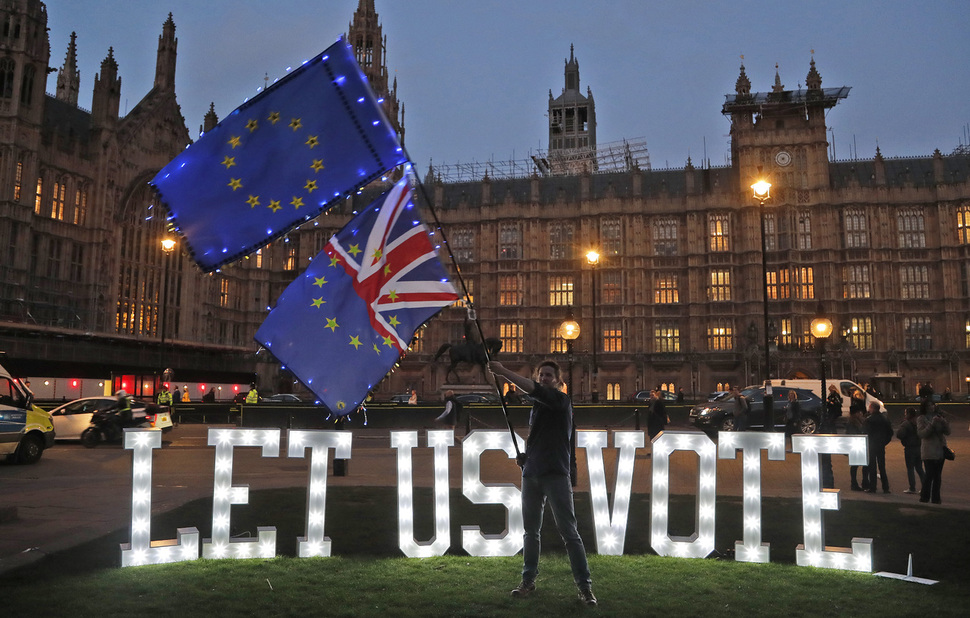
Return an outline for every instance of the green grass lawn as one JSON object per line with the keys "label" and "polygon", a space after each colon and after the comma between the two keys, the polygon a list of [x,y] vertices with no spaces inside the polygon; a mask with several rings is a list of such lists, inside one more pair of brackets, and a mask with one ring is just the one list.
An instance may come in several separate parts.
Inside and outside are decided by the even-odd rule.
{"label": "green grass lawn", "polygon": [[[504,530],[504,509],[470,504],[458,491],[452,494],[452,547],[447,557],[408,560],[397,549],[396,489],[333,487],[328,489],[327,534],[332,540],[333,558],[295,559],[296,537],[304,533],[305,488],[252,492],[249,505],[233,506],[233,535],[255,534],[256,526],[276,525],[280,557],[269,560],[201,560],[176,564],[121,569],[119,544],[129,540],[125,529],[0,576],[3,615],[111,616],[115,615],[392,616],[484,616],[510,614],[557,616],[579,611],[612,616],[667,615],[851,616],[964,615],[970,598],[967,513],[963,511],[868,501],[843,501],[841,511],[825,513],[827,545],[849,546],[851,537],[873,537],[874,569],[905,573],[907,557],[912,552],[917,576],[942,580],[932,587],[861,574],[794,566],[795,546],[801,542],[801,509],[799,500],[764,499],[763,541],[771,543],[772,564],[737,564],[730,550],[741,535],[741,500],[719,497],[717,507],[716,555],[706,560],[656,557],[649,547],[649,495],[634,494],[624,556],[596,556],[588,494],[576,494],[577,509],[600,605],[593,609],[578,605],[565,555],[550,514],[543,535],[544,553],[535,597],[513,600],[508,593],[518,582],[522,558],[469,558],[460,547],[461,525],[479,525],[486,534]],[[174,538],[176,527],[197,526],[204,537],[209,535],[212,501],[206,498],[153,518],[154,538]],[[687,535],[694,531],[693,496],[682,496],[671,499],[671,534]],[[431,537],[431,490],[415,489],[417,538]]]}

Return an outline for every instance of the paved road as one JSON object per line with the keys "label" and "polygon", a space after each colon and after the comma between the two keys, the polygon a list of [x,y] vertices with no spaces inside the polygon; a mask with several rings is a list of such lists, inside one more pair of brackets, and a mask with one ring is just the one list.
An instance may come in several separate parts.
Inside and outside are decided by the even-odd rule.
{"label": "paved road", "polygon": [[[35,466],[20,466],[0,462],[0,514],[0,568],[1,573],[37,558],[127,527],[130,522],[132,454],[116,445],[86,449],[75,443],[58,444]],[[207,445],[207,426],[182,424],[165,436],[164,446],[154,454],[152,508],[155,513],[165,512],[192,500],[212,496],[214,448]],[[397,453],[391,446],[388,428],[358,428],[353,431],[353,453],[346,476],[329,478],[330,485],[393,486],[397,484]],[[307,459],[288,459],[284,444],[279,458],[262,458],[257,448],[237,448],[234,454],[233,485],[248,484],[252,490],[305,486],[308,479]],[[965,418],[952,418],[951,447],[959,454],[956,461],[945,464],[942,508],[970,509],[970,429]],[[907,487],[902,448],[896,440],[888,447],[887,466],[893,494],[850,492],[846,457],[833,456],[836,481],[843,500],[866,500],[902,505],[916,502],[917,496],[901,493]],[[797,498],[801,495],[800,458],[790,452],[782,463],[762,458],[762,495]],[[689,453],[674,453],[671,464],[671,493],[694,494],[697,486],[697,458]],[[520,471],[502,452],[490,451],[482,455],[483,483],[517,483]],[[718,496],[741,496],[741,459],[718,460],[717,492]],[[649,445],[636,456],[633,492],[650,493],[651,465]],[[431,486],[432,449],[419,448],[412,451],[415,485]],[[450,448],[450,481],[453,488],[461,488],[461,448]],[[615,451],[607,448],[604,454],[609,488],[615,483]],[[579,451],[580,480],[578,491],[588,491],[584,450]],[[175,538],[174,530],[153,530],[154,538]],[[203,528],[206,522],[185,522]]]}

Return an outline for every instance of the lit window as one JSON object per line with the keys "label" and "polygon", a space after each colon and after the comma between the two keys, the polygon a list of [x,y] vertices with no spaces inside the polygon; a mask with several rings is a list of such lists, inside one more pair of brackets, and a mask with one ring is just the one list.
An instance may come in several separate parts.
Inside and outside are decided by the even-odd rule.
{"label": "lit window", "polygon": [[958,242],[961,244],[970,244],[970,206],[965,205],[958,208],[956,213],[957,221],[957,226]]}
{"label": "lit window", "polygon": [[603,352],[622,352],[623,348],[623,341],[622,325],[619,323],[608,323],[603,326],[602,334],[603,338]]}
{"label": "lit window", "polygon": [[708,349],[711,351],[723,351],[733,349],[733,328],[730,321],[725,319],[712,320],[707,329]]}
{"label": "lit window", "polygon": [[794,276],[794,287],[796,294],[796,298],[802,300],[807,300],[814,299],[814,288],[813,267],[797,267],[792,269]]}
{"label": "lit window", "polygon": [[500,326],[500,337],[502,344],[502,353],[520,353],[524,351],[524,327],[522,323],[502,323]]}
{"label": "lit window", "polygon": [[607,401],[620,401],[621,399],[620,383],[616,382],[611,383],[607,383]]}
{"label": "lit window", "polygon": [[790,291],[789,272],[786,268],[779,271],[768,271],[766,274],[766,280],[768,287],[768,300],[786,300],[790,298]]}
{"label": "lit window", "polygon": [[552,276],[549,280],[549,302],[550,306],[569,306],[573,305],[573,300],[574,282],[572,276]]}
{"label": "lit window", "polygon": [[724,252],[730,250],[729,235],[729,215],[725,214],[711,214],[709,218],[710,251],[714,252]]}
{"label": "lit window", "polygon": [[676,322],[670,321],[660,321],[655,324],[654,333],[654,353],[671,353],[680,351],[680,343],[679,326]]}
{"label": "lit window", "polygon": [[847,338],[850,343],[858,349],[863,350],[868,350],[873,348],[873,323],[871,317],[852,317],[849,321],[849,329],[847,334]]}
{"label": "lit window", "polygon": [[676,274],[666,273],[656,273],[654,277],[654,302],[657,304],[668,304],[679,303],[678,279]]}
{"label": "lit window", "polygon": [[712,270],[710,274],[710,279],[708,289],[708,301],[731,301],[730,270]]}

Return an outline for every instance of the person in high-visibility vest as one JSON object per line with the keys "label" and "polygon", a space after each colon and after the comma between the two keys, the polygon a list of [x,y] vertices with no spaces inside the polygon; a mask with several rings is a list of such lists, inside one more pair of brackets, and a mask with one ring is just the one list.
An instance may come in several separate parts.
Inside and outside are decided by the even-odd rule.
{"label": "person in high-visibility vest", "polygon": [[156,401],[159,406],[171,406],[173,401],[172,394],[168,389],[168,385],[162,384],[160,392],[158,393]]}
{"label": "person in high-visibility vest", "polygon": [[245,403],[249,404],[254,403],[259,403],[259,397],[258,392],[255,384],[251,384],[250,390],[246,396]]}

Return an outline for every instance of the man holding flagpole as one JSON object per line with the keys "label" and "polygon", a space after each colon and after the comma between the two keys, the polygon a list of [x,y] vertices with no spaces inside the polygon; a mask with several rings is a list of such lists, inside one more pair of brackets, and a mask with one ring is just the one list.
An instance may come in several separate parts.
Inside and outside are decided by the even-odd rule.
{"label": "man holding flagpole", "polygon": [[488,366],[492,374],[503,378],[536,399],[530,414],[530,430],[525,452],[518,456],[517,462],[522,469],[521,499],[524,531],[522,582],[510,593],[515,597],[527,597],[535,591],[540,551],[540,535],[545,504],[549,502],[560,534],[565,544],[570,561],[573,578],[579,590],[579,599],[587,605],[595,606],[597,601],[591,590],[591,579],[584,544],[578,532],[570,476],[570,440],[574,413],[569,399],[561,390],[562,383],[560,368],[554,361],[546,360],[539,365],[537,382],[509,370],[497,361],[491,361]]}

